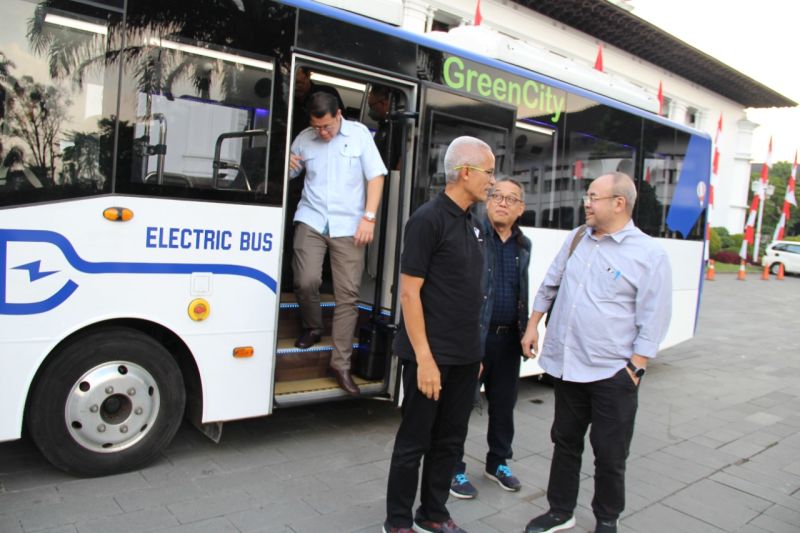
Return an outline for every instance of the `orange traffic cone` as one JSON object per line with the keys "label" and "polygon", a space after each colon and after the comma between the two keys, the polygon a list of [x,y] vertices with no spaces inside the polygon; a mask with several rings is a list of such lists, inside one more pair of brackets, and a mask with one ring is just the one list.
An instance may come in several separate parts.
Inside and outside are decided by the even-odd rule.
{"label": "orange traffic cone", "polygon": [[762,273],[761,279],[764,280],[769,280],[770,278],[769,266],[764,266]]}
{"label": "orange traffic cone", "polygon": [[784,278],[784,267],[783,263],[780,263],[779,266],[778,273],[776,279],[779,280],[783,280]]}
{"label": "orange traffic cone", "polygon": [[745,262],[746,261],[742,260],[740,262],[740,267],[737,276],[737,280],[742,280],[743,282],[746,278],[745,277],[745,273],[746,269]]}
{"label": "orange traffic cone", "polygon": [[715,277],[715,264],[713,259],[709,259],[708,262],[707,269],[707,273],[706,280],[709,281],[713,281]]}

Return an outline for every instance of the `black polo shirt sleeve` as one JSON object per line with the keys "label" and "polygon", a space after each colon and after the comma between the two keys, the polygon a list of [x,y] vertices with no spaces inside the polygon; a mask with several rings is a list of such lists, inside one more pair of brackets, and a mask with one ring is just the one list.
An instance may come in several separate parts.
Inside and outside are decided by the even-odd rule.
{"label": "black polo shirt sleeve", "polygon": [[439,230],[429,217],[418,216],[410,218],[406,226],[404,241],[404,247],[401,257],[401,273],[411,276],[425,279],[429,271],[431,261],[439,239]]}

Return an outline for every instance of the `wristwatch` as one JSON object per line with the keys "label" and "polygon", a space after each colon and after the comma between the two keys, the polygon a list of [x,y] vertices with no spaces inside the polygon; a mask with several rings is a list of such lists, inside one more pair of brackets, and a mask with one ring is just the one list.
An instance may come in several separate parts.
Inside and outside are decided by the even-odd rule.
{"label": "wristwatch", "polygon": [[637,367],[629,360],[626,365],[628,369],[632,372],[635,377],[641,379],[644,375],[646,371],[646,369]]}
{"label": "wristwatch", "polygon": [[364,212],[363,218],[369,222],[375,222],[376,218],[376,214],[375,213],[370,211],[365,211],[367,212]]}

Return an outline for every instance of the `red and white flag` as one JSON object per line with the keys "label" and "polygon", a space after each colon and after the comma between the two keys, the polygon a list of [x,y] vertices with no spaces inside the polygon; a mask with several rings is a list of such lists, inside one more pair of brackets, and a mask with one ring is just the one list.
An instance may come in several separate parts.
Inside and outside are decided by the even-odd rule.
{"label": "red and white flag", "polygon": [[720,114],[714,141],[714,152],[712,166],[712,173],[710,178],[709,193],[709,198],[706,229],[705,258],[708,261],[710,252],[710,233],[711,223],[714,213],[714,193],[718,175],[719,159],[719,144],[723,125],[722,114]]}
{"label": "red and white flag", "polygon": [[740,257],[743,261],[747,259],[747,250],[748,244],[753,247],[755,239],[755,228],[756,214],[758,210],[759,200],[759,195],[755,194],[752,200],[747,220],[745,226],[744,236],[740,251]]}
{"label": "red and white flag", "polygon": [[765,199],[766,189],[768,182],[769,171],[772,165],[772,136],[770,138],[767,157],[765,161],[762,166],[760,184],[759,196],[762,202]]}
{"label": "red and white flag", "polygon": [[603,55],[603,45],[601,42],[599,45],[595,63],[594,66],[595,69],[601,72],[604,72]]}
{"label": "red and white flag", "polygon": [[796,183],[797,164],[797,153],[796,151],[791,173],[787,186],[781,216],[773,234],[773,240],[779,240],[783,239],[787,222],[790,218],[790,213],[791,205],[797,206],[797,204],[794,192]]}
{"label": "red and white flag", "polygon": [[574,164],[573,178],[577,180],[583,179],[584,175],[584,165],[582,160],[576,160]]}
{"label": "red and white flag", "polygon": [[663,93],[663,85],[662,81],[659,81],[659,86],[657,95],[657,99],[659,104],[658,113],[658,115],[663,115],[664,94]]}
{"label": "red and white flag", "polygon": [[759,195],[754,195],[750,208],[748,216],[745,227],[745,235],[744,240],[752,246],[754,242],[756,216],[760,199]]}
{"label": "red and white flag", "polygon": [[483,18],[480,9],[480,0],[477,0],[477,4],[475,12],[474,21],[474,25],[478,27],[481,23]]}
{"label": "red and white flag", "polygon": [[797,151],[796,151],[793,165],[789,181],[787,187],[785,197],[785,201],[794,206],[797,207],[797,202],[795,194],[796,186],[796,181],[798,164],[798,160]]}

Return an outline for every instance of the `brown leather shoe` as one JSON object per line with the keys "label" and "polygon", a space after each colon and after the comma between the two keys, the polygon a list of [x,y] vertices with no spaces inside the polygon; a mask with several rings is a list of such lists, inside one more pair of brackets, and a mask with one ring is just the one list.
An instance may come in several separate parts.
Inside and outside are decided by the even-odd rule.
{"label": "brown leather shoe", "polygon": [[360,395],[360,388],[353,382],[350,370],[346,369],[344,370],[340,370],[330,367],[329,369],[335,378],[339,386],[349,394],[355,396]]}
{"label": "brown leather shoe", "polygon": [[295,342],[295,347],[302,349],[306,349],[321,341],[321,335],[310,330],[305,330]]}

